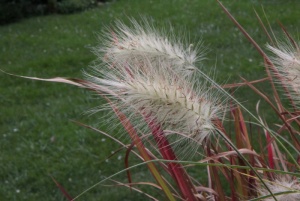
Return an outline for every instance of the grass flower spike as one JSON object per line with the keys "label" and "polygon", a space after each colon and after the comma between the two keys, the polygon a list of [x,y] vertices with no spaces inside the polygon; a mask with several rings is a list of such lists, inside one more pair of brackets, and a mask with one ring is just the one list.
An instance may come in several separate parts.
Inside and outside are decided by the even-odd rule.
{"label": "grass flower spike", "polygon": [[196,71],[195,63],[203,58],[193,49],[193,45],[191,44],[185,48],[181,41],[175,40],[173,34],[160,33],[156,30],[145,20],[143,25],[138,23],[134,20],[131,20],[133,25],[133,29],[120,22],[117,23],[117,28],[107,34],[106,35],[105,45],[97,48],[95,48],[95,53],[99,55],[104,54],[104,60],[105,60],[111,63],[117,62],[115,63],[125,62],[130,64],[143,62],[146,58],[150,60],[152,64],[156,62],[160,63],[164,61],[171,65],[174,70],[187,76]]}
{"label": "grass flower spike", "polygon": [[[268,187],[269,187],[273,194],[280,194],[275,196],[278,201],[296,201],[300,200],[300,185],[298,180],[290,178],[288,175],[285,175],[278,177],[275,181],[267,183]],[[261,196],[265,196],[269,195],[269,192],[267,190],[263,189],[259,190],[258,191],[260,195]],[[275,198],[270,197],[262,199],[264,201],[273,201],[274,199]]]}
{"label": "grass flower spike", "polygon": [[193,90],[193,84],[179,78],[172,72],[167,71],[165,67],[153,67],[151,63],[145,62],[143,67],[148,70],[141,71],[139,66],[134,65],[126,66],[117,66],[106,69],[96,68],[97,76],[89,75],[89,78],[95,85],[96,90],[104,91],[106,95],[112,96],[119,108],[123,108],[126,114],[132,115],[138,113],[150,116],[161,124],[166,130],[173,130],[199,143],[212,132],[214,128],[212,120],[220,116],[221,107],[218,103],[218,98],[213,97],[210,90],[202,86],[196,86],[197,90]]}
{"label": "grass flower spike", "polygon": [[280,78],[282,78],[284,82],[288,84],[288,85],[292,90],[293,93],[291,94],[294,101],[295,100],[299,105],[300,101],[300,50],[296,47],[291,46],[293,45],[285,44],[281,43],[277,48],[267,45],[267,47],[270,51],[274,53],[275,55],[276,56],[272,57],[272,61],[275,65],[278,71]]}

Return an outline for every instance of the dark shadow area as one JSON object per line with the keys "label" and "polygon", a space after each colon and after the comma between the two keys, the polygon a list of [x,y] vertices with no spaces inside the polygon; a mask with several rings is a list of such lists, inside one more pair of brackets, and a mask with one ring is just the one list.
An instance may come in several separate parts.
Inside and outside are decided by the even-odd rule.
{"label": "dark shadow area", "polygon": [[92,8],[100,5],[110,0],[0,0],[0,25],[2,25],[18,21],[22,19],[34,16],[47,15],[55,13],[66,14],[78,12],[91,8]]}

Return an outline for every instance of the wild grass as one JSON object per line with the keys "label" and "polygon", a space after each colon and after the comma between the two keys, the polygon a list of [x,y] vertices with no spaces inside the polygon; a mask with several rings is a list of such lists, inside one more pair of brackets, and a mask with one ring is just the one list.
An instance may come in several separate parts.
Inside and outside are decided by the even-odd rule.
{"label": "wild grass", "polygon": [[[101,113],[90,116],[83,115],[84,112],[100,104],[101,100],[95,99],[85,91],[67,85],[32,81],[8,76],[1,73],[0,94],[1,113],[0,118],[0,179],[0,200],[65,200],[50,177],[55,178],[74,197],[100,180],[124,168],[123,161],[124,151],[116,154],[110,159],[106,160],[113,150],[117,150],[119,146],[112,141],[94,132],[75,124],[70,120],[79,120],[87,124],[106,130],[107,125],[99,125],[98,120]],[[109,26],[117,19],[122,19],[128,23],[128,17],[138,18],[142,15],[151,18],[157,26],[165,27],[166,23],[170,23],[174,26],[174,30],[187,34],[190,43],[196,43],[202,39],[211,51],[207,52],[208,59],[202,67],[206,71],[216,71],[216,79],[222,83],[240,81],[239,74],[249,80],[264,78],[264,69],[261,59],[258,54],[232,23],[225,16],[215,1],[143,1],[131,0],[129,1],[119,1],[77,14],[69,15],[55,15],[28,19],[21,22],[0,27],[0,41],[1,49],[0,68],[8,72],[21,75],[44,77],[81,77],[81,70],[86,68],[95,59],[90,49],[100,43],[97,39],[97,35],[105,26]],[[268,39],[260,28],[252,8],[255,8],[262,17],[261,1],[235,2],[229,1],[222,1],[228,7],[232,13],[260,45],[264,45]],[[299,3],[295,0],[282,2],[273,0],[263,4],[266,14],[275,33],[280,32],[275,20],[280,20],[292,34],[297,35],[299,10],[295,9]],[[116,188],[98,186],[91,191],[83,195],[79,200],[145,200],[144,196],[122,187]],[[242,87],[235,92],[235,96],[254,111],[257,96]],[[139,168],[132,172],[132,177],[137,180],[141,178],[151,178],[145,168]],[[272,115],[262,109],[262,115],[271,120]],[[126,177],[125,173],[118,178],[126,183]],[[151,188],[152,195],[158,195],[161,193]],[[205,177],[199,171],[195,170],[194,175]],[[269,92],[268,88],[261,86],[264,91]]]}

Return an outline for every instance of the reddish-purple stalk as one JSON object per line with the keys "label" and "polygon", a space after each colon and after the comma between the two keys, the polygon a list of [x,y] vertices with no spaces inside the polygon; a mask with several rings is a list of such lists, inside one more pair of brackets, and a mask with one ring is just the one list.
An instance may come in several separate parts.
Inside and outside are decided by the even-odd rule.
{"label": "reddish-purple stalk", "polygon": [[50,176],[52,177],[52,179],[60,190],[68,201],[73,201],[72,195],[71,197],[70,194],[64,189],[62,185],[55,180],[54,177]]}
{"label": "reddish-purple stalk", "polygon": [[273,149],[272,142],[273,141],[269,133],[269,132],[266,131],[265,135],[266,134],[267,143],[268,157],[269,166],[272,170],[273,169],[275,168],[274,163]]}
{"label": "reddish-purple stalk", "polygon": [[[168,162],[168,167],[174,180],[175,180],[182,194],[184,200],[192,201],[196,201],[198,200],[195,195],[197,193],[189,177],[180,163],[178,163],[170,162],[169,164]],[[158,146],[159,150],[162,155],[164,159],[169,160],[175,161],[178,159],[177,158],[164,134],[163,130],[162,130],[160,125],[153,119],[146,117],[146,121]]]}
{"label": "reddish-purple stalk", "polygon": [[[119,109],[113,106],[108,98],[106,98],[111,105],[113,110],[118,117],[120,121],[124,127],[127,131],[132,141],[136,146],[138,149],[140,153],[142,158],[146,161],[150,161],[151,159],[144,146],[143,145],[141,140],[135,131],[134,127],[133,126],[124,114],[118,110]],[[165,193],[169,199],[170,200],[175,200],[171,192],[164,181],[161,176],[158,172],[154,163],[147,163],[147,165],[152,174]]]}

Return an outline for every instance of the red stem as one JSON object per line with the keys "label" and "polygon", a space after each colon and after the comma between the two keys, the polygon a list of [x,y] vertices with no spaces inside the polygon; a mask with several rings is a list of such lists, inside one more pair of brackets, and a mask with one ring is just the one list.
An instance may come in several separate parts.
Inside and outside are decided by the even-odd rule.
{"label": "red stem", "polygon": [[271,169],[274,169],[274,162],[273,153],[272,140],[270,135],[267,131],[266,133],[267,144],[268,156],[269,165]]}
{"label": "red stem", "polygon": [[[184,200],[192,201],[196,201],[198,200],[195,196],[196,192],[197,193],[189,177],[185,171],[181,164],[172,162],[171,162],[167,164],[169,168],[173,178],[176,182],[179,188],[180,189]],[[162,130],[160,125],[153,120],[148,118],[146,118],[148,125],[152,132],[153,136],[164,159],[173,161],[177,160],[177,158],[170,145]]]}

